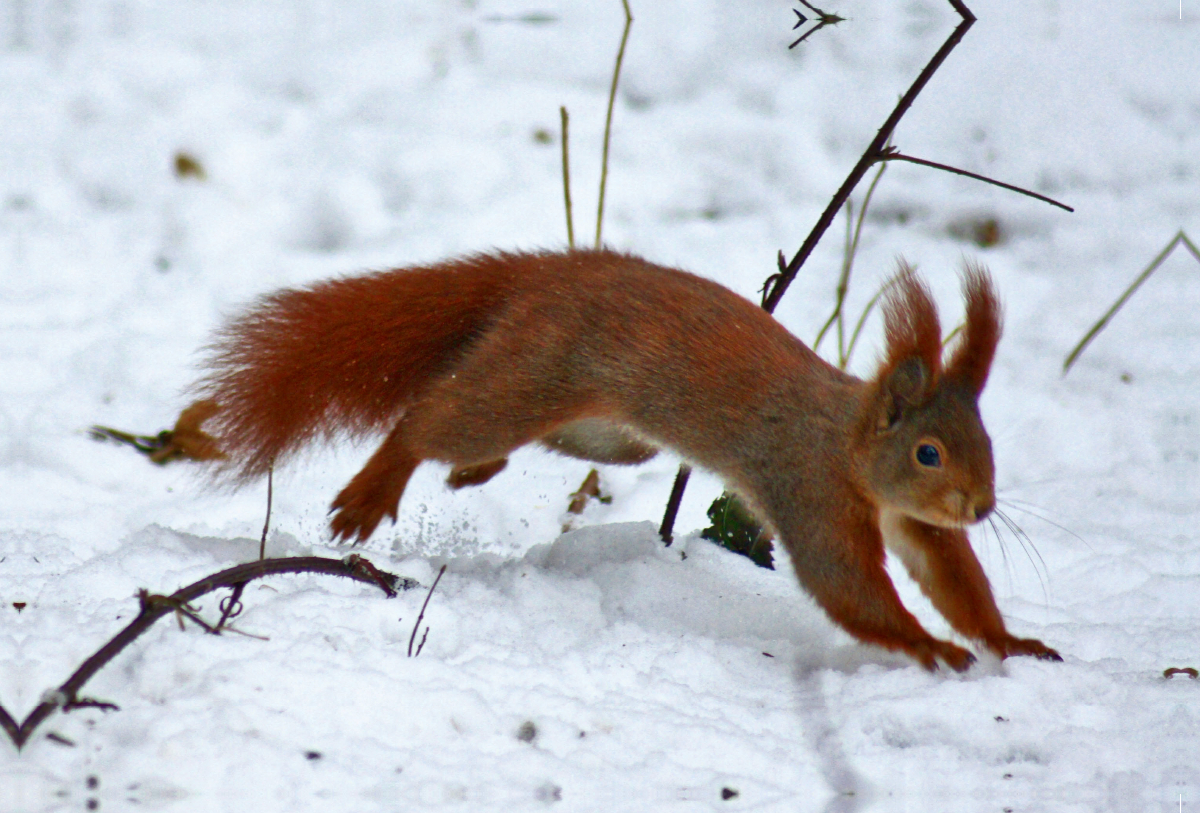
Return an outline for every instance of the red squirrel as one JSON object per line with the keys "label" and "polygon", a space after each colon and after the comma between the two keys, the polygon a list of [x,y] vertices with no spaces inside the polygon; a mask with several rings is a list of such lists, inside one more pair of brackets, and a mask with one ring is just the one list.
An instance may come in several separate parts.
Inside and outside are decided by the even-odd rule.
{"label": "red squirrel", "polygon": [[906,653],[930,670],[941,662],[961,672],[975,660],[970,650],[931,636],[903,606],[884,568],[886,544],[953,628],[1003,658],[1015,654],[1062,660],[1042,642],[1009,634],[964,529],[995,508],[993,452],[977,406],[1001,331],[1000,305],[987,273],[969,267],[964,278],[966,324],[945,365],[939,319],[928,288],[907,270],[892,282],[885,303],[886,352],[874,378],[861,381],[822,360],[763,309],[710,280],[608,249],[559,252],[482,254],[431,265],[336,279],[267,295],[219,331],[196,394],[218,405],[209,423],[236,481],[252,480],[315,439],[387,432],[381,445],[331,503],[334,539],[365,541],[385,516],[396,519],[400,498],[415,467],[425,459],[450,463],[452,488],[484,483],[503,468],[511,451],[535,441],[567,455],[604,463],[640,463],[663,446],[722,477],[786,547],[800,583],[839,625],[861,640]]}

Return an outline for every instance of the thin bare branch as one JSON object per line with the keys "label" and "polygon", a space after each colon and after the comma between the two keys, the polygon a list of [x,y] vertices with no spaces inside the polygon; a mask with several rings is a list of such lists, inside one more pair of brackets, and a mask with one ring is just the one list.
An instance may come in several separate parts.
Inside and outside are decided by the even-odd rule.
{"label": "thin bare branch", "polygon": [[898,124],[928,82],[965,35],[976,19],[961,0],[949,0],[950,4],[960,16],[962,20],[927,64],[894,108],[830,202],[799,249],[765,297],[764,308],[772,313],[792,281],[858,183],[872,165],[883,157],[883,150]]}
{"label": "thin bare branch", "polygon": [[844,361],[842,367],[844,370],[848,363],[860,338],[861,332],[870,314],[884,293],[887,289],[886,283],[873,295],[864,308],[856,324],[847,347]]}
{"label": "thin bare branch", "polygon": [[622,0],[625,16],[625,23],[612,78],[608,103],[602,154],[601,177],[598,199],[595,245],[597,249],[602,248],[602,228],[606,191],[613,112],[623,58],[633,18],[627,0]]}
{"label": "thin bare branch", "polygon": [[227,622],[236,617],[241,613],[243,606],[240,599],[246,585],[246,582],[240,582],[233,585],[232,593],[220,601],[219,608],[222,614],[214,632],[218,633],[225,628]]}
{"label": "thin bare branch", "polygon": [[568,112],[565,106],[560,106],[562,171],[568,244],[569,248],[573,249],[575,245],[573,222],[573,213],[570,186],[569,153],[569,119]]}
{"label": "thin bare branch", "polygon": [[1181,242],[1199,263],[1200,261],[1200,252],[1182,229],[1141,273],[1100,319],[1089,330],[1066,358],[1063,365],[1064,377],[1075,361],[1087,346],[1104,328],[1126,302],[1155,270],[1159,267]]}
{"label": "thin bare branch", "polygon": [[273,463],[268,469],[266,515],[260,541],[259,561],[265,559],[265,546],[268,532],[272,509],[273,493]]}
{"label": "thin bare branch", "polygon": [[396,588],[409,589],[416,583],[379,570],[363,557],[353,554],[341,560],[321,557],[293,557],[261,560],[220,571],[166,596],[143,592],[140,596],[141,610],[134,620],[90,657],[57,689],[48,693],[19,726],[8,712],[0,706],[0,724],[19,750],[28,740],[32,734],[55,710],[94,704],[98,701],[81,701],[77,694],[87,681],[163,616],[177,612],[183,612],[211,632],[220,631],[201,621],[187,605],[201,596],[222,588],[233,588],[259,578],[290,573],[319,573],[346,577],[378,586],[390,597],[396,596]]}
{"label": "thin bare branch", "polygon": [[[836,25],[845,19],[835,14],[827,13],[803,0],[798,1],[818,16],[818,24],[812,29],[793,42],[788,47],[790,51],[827,25]],[[799,19],[793,29],[798,28],[807,21],[799,11],[793,10]]]}
{"label": "thin bare branch", "polygon": [[0,726],[12,741],[20,748],[24,741],[22,734],[22,726],[2,707],[0,707]]}
{"label": "thin bare branch", "polygon": [[[848,199],[846,203],[847,219],[847,231],[842,270],[836,290],[836,301],[834,310],[829,319],[821,329],[813,343],[813,350],[817,350],[828,329],[836,323],[837,327],[838,347],[837,351],[838,367],[844,370],[848,364],[853,345],[846,346],[844,332],[844,304],[847,293],[853,264],[857,251],[866,214],[875,190],[886,169],[886,163],[881,163],[879,169],[869,185],[856,221],[853,215],[852,201]],[[867,314],[874,303],[873,299],[860,319],[853,335],[857,336]]]}
{"label": "thin bare branch", "polygon": [[[434,591],[446,569],[446,564],[440,568],[438,575],[431,586],[422,606],[410,637],[407,653],[409,657],[414,657],[413,646],[417,632],[423,619],[425,611],[428,605]],[[424,637],[421,642],[421,648],[424,644]],[[421,651],[418,647],[417,654]],[[426,633],[428,632],[428,627]]]}
{"label": "thin bare branch", "polygon": [[1006,183],[981,175],[939,163],[904,155],[895,150],[888,150],[879,160],[886,162],[895,160],[908,162],[943,170],[948,172],[977,180],[1022,194],[1048,203],[1069,212],[1075,212],[1073,208],[1053,199],[1027,189]]}
{"label": "thin bare branch", "polygon": [[[870,166],[882,159],[896,127],[925,86],[977,19],[961,0],[947,0],[962,19],[904,94],[846,178],[791,261],[776,274],[771,275],[764,286],[762,307],[772,314],[800,269]],[[672,536],[674,523],[690,472],[685,465],[680,467],[665,512],[660,534],[668,545]]]}
{"label": "thin bare branch", "polygon": [[668,547],[673,541],[673,527],[681,502],[682,496],[690,477],[691,467],[685,463],[680,465],[671,492],[659,534]]}

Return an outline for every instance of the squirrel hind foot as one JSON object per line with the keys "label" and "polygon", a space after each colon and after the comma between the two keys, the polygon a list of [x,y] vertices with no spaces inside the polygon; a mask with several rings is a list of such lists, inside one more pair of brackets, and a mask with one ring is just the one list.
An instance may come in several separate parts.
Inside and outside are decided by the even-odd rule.
{"label": "squirrel hind foot", "polygon": [[385,516],[390,516],[394,525],[398,510],[390,510],[369,499],[361,499],[356,495],[347,495],[344,489],[331,506],[330,512],[334,516],[329,520],[334,544],[349,543],[356,546],[365,542],[372,534]]}
{"label": "squirrel hind foot", "polygon": [[[420,460],[404,452],[396,442],[385,442],[368,463],[339,493],[331,505],[330,512],[333,516],[330,522],[334,542],[348,541],[358,544],[368,539],[386,515],[394,524],[397,518],[400,500],[409,479]],[[390,435],[389,441],[396,440]]]}
{"label": "squirrel hind foot", "polygon": [[449,487],[456,490],[469,486],[480,485],[487,482],[507,466],[507,458],[500,459],[469,466],[456,467],[451,472],[446,481]]}

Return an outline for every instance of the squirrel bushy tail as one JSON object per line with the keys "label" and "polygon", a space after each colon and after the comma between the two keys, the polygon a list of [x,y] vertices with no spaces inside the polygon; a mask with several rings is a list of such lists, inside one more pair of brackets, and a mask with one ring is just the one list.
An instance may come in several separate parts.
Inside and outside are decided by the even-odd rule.
{"label": "squirrel bushy tail", "polygon": [[[342,433],[358,437],[387,427],[425,385],[454,363],[460,349],[485,328],[510,292],[513,265],[504,254],[478,256],[421,268],[382,272],[321,282],[304,288],[283,290],[267,295],[217,333],[205,364],[210,373],[193,389],[198,398],[219,401],[220,409],[209,422],[230,461],[226,468],[239,482],[265,475],[272,465],[319,437],[331,439]],[[413,318],[419,314],[445,318]]]}

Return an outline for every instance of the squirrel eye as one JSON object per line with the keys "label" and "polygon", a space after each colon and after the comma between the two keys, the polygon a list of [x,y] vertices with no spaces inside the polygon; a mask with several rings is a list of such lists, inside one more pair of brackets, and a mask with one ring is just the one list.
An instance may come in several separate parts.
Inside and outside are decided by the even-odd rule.
{"label": "squirrel eye", "polygon": [[939,452],[935,446],[928,444],[921,444],[917,449],[915,455],[918,462],[922,465],[928,467],[939,467],[941,463]]}

